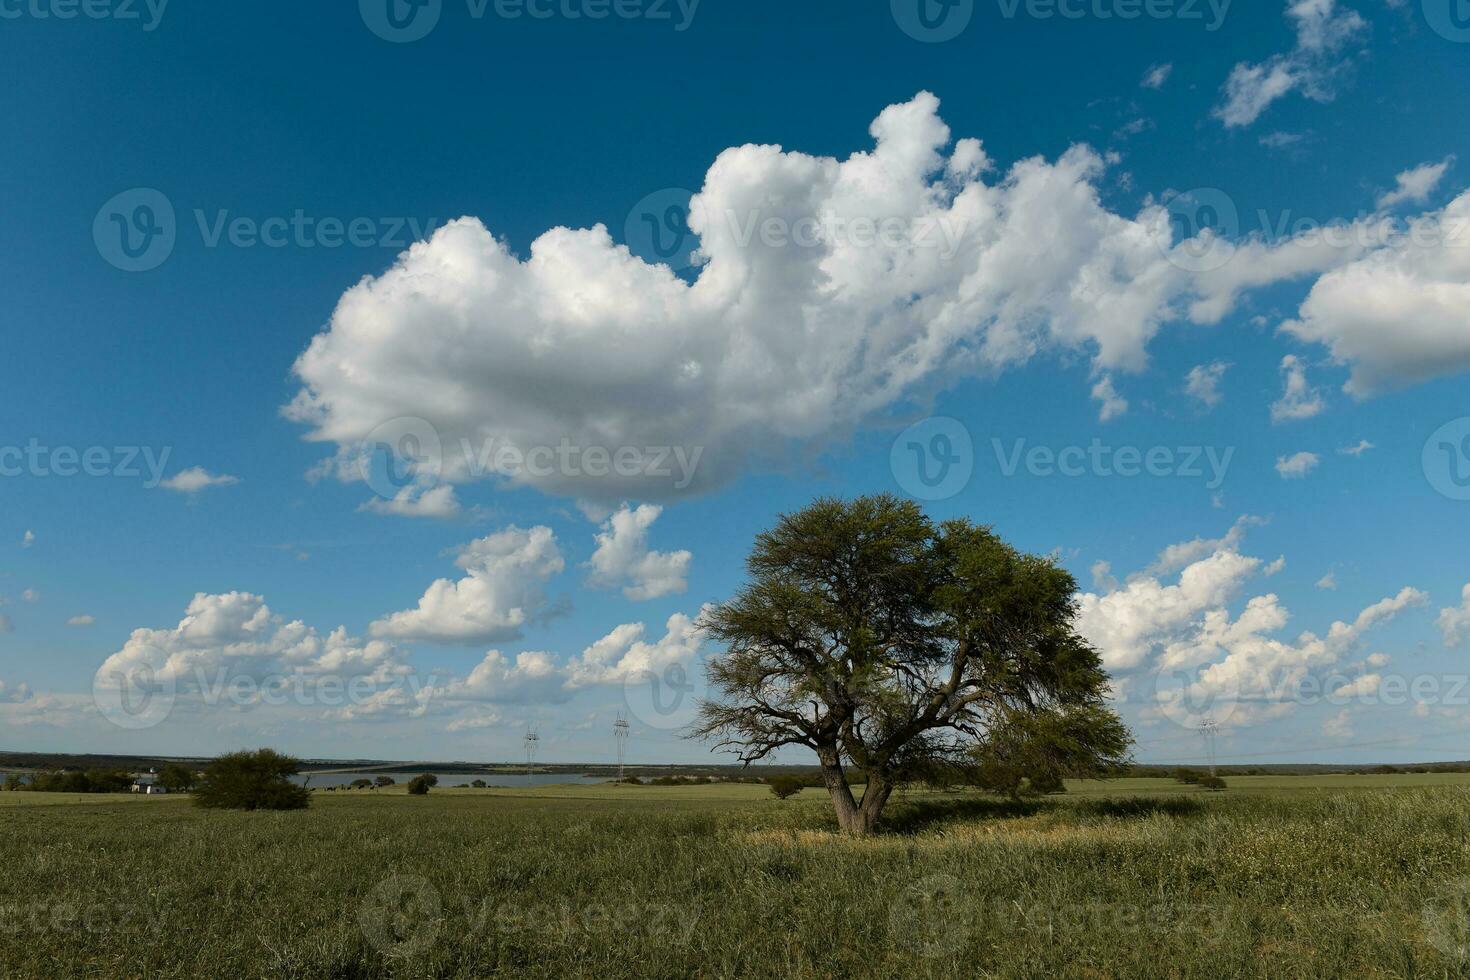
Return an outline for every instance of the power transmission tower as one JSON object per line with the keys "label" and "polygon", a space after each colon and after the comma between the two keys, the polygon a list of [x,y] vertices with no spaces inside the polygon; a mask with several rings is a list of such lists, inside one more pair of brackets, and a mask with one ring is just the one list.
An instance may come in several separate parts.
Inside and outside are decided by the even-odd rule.
{"label": "power transmission tower", "polygon": [[622,784],[624,777],[624,766],[627,746],[630,735],[630,723],[619,713],[614,724],[614,733],[617,751],[618,769],[618,782]]}
{"label": "power transmission tower", "polygon": [[1198,729],[1205,742],[1209,764],[1209,772],[1212,777],[1216,775],[1216,763],[1215,738],[1219,730],[1218,725],[1207,715]]}
{"label": "power transmission tower", "polygon": [[539,737],[534,726],[530,726],[524,738],[527,762],[527,784],[531,786],[536,753],[539,743]]}

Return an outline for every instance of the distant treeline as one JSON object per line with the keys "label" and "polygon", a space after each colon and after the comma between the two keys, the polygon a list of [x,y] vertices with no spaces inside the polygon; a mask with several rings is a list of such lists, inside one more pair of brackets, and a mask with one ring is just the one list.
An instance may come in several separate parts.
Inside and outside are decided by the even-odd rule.
{"label": "distant treeline", "polygon": [[25,791],[67,793],[121,793],[130,791],[135,779],[126,771],[107,769],[90,769],[86,770],[52,771],[37,772],[23,778],[17,775],[9,775],[4,782],[4,789],[8,791]]}

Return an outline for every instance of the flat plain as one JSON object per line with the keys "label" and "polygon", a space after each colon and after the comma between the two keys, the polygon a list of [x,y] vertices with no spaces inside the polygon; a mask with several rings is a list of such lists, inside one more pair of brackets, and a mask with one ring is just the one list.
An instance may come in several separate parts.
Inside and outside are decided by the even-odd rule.
{"label": "flat plain", "polygon": [[1470,774],[1231,776],[1229,790],[1215,794],[1159,777],[1071,783],[1066,794],[1018,803],[973,793],[910,792],[894,799],[884,832],[867,840],[839,837],[824,793],[812,789],[779,802],[762,786],[560,786],[501,790],[437,789],[425,798],[387,790],[319,792],[306,812],[261,813],[200,811],[185,799],[0,792],[0,976],[470,977],[501,973],[537,976],[899,976],[1446,977],[1470,975]]}

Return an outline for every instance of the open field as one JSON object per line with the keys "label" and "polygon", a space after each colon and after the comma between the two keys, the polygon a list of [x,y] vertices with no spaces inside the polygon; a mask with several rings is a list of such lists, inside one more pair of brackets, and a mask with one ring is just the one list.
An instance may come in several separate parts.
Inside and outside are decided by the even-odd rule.
{"label": "open field", "polygon": [[1022,805],[965,794],[911,794],[892,803],[889,832],[864,841],[836,837],[825,796],[812,790],[778,803],[761,786],[601,787],[437,791],[422,799],[393,790],[319,793],[309,811],[281,813],[204,812],[182,799],[0,793],[1,976],[478,976],[498,971],[547,976],[917,975],[922,976],[1464,976],[1470,962],[1470,775],[1233,777],[1229,792],[1215,795],[1158,778],[1075,784],[1068,795]]}

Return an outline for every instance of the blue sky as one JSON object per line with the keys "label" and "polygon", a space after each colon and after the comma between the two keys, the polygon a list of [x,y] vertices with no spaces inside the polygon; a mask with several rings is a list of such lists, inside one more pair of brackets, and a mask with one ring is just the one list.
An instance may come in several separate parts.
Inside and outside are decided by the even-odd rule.
{"label": "blue sky", "polygon": [[[947,435],[959,469],[928,509],[990,523],[1022,548],[1056,554],[1086,590],[1081,628],[1105,653],[1144,762],[1198,758],[1197,715],[1222,718],[1221,758],[1268,761],[1445,759],[1470,756],[1465,558],[1470,282],[1466,36],[1448,1],[1160,4],[1136,18],[1129,2],[928,4],[930,36],[914,3],[445,3],[393,10],[414,41],[388,28],[386,0],[334,5],[98,4],[69,19],[65,3],[0,1],[0,59],[9,96],[0,135],[5,357],[0,416],[0,744],[15,749],[206,752],[265,742],[312,756],[511,759],[534,724],[547,762],[607,759],[618,712],[634,721],[630,759],[708,759],[707,747],[681,740],[678,690],[652,708],[641,669],[699,691],[698,609],[732,593],[752,535],[816,495],[890,491],[933,497],[909,461]],[[630,451],[636,476],[475,472],[462,451],[557,445]],[[119,718],[104,679],[147,666],[167,682],[168,711]],[[1077,475],[1055,473],[1046,454],[1093,447],[1158,452],[1153,472],[1124,477],[1073,451]],[[697,191],[672,269],[659,268],[646,221],[682,214]],[[382,449],[420,431],[421,419],[441,453],[387,466]],[[287,704],[260,704],[251,685],[286,678],[299,687]],[[675,449],[700,456],[686,487],[657,464]],[[338,704],[322,678],[361,685]],[[96,475],[63,475],[90,448]]]}

